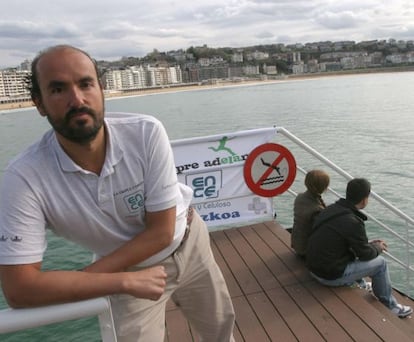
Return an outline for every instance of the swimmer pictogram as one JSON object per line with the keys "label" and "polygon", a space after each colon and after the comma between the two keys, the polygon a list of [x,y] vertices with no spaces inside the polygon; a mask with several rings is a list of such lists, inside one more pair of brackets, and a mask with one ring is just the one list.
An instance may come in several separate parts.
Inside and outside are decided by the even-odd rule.
{"label": "swimmer pictogram", "polygon": [[281,145],[273,143],[266,143],[255,148],[249,155],[246,160],[244,168],[244,177],[247,185],[252,192],[264,197],[272,197],[280,194],[284,192],[290,187],[294,180],[296,175],[296,163],[292,154],[288,149]]}

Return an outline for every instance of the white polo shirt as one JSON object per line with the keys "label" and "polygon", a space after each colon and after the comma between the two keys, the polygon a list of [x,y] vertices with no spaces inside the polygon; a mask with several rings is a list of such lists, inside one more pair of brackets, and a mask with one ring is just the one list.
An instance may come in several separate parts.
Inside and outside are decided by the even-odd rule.
{"label": "white polo shirt", "polygon": [[53,130],[48,131],[39,141],[31,146],[12,161],[5,170],[0,192],[0,264],[20,264],[40,262],[47,245],[46,238],[46,228],[94,252],[98,257],[107,255],[144,230],[145,211],[154,212],[177,206],[177,220],[173,244],[140,264],[146,266],[154,264],[168,256],[179,244],[185,231],[186,221],[186,211],[192,199],[192,189],[177,182],[173,156],[168,137],[162,124],[155,118],[145,115],[107,113],[105,121],[107,140],[106,158],[100,175],[84,170],[72,161],[59,145]]}

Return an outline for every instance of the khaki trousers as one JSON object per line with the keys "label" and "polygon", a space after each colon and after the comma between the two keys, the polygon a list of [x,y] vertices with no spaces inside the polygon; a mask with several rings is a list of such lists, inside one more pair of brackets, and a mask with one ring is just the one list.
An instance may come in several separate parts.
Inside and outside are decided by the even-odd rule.
{"label": "khaki trousers", "polygon": [[[165,334],[165,311],[167,301],[171,298],[182,311],[185,316],[198,333],[201,342],[232,342],[235,316],[233,307],[224,278],[214,259],[210,246],[210,241],[208,231],[204,222],[195,211],[187,240],[169,257],[159,263],[164,266],[167,274],[167,284],[165,292],[157,302],[144,299],[138,299],[128,295],[117,295],[111,296],[111,302],[118,342],[163,342]],[[137,267],[132,267],[131,271],[140,269]]]}

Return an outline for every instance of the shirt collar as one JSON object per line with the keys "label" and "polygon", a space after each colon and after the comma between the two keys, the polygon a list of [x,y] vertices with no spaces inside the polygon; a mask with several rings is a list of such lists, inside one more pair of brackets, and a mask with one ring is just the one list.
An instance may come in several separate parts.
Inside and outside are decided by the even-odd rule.
{"label": "shirt collar", "polygon": [[[123,157],[123,152],[120,146],[117,142],[116,136],[112,131],[110,126],[104,120],[105,127],[105,131],[107,136],[107,140],[106,153],[104,165],[102,169],[101,174],[103,176],[110,174],[114,172],[114,166],[120,162]],[[90,174],[91,172],[83,169],[70,158],[63,149],[59,143],[57,139],[56,134],[52,134],[52,143],[60,166],[64,172],[80,172]]]}

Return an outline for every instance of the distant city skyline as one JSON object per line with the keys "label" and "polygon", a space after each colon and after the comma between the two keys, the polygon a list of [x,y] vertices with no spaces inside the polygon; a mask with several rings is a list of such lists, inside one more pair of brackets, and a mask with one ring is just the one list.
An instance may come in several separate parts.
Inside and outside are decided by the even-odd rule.
{"label": "distant city skyline", "polygon": [[154,50],[167,51],[205,45],[213,48],[228,47],[234,48],[257,45],[307,43],[322,41],[348,41],[387,40],[391,38],[406,41],[414,39],[414,3],[406,0],[383,1],[369,0],[363,2],[354,0],[335,1],[325,0],[201,0],[197,1],[179,0],[137,1],[131,0],[120,0],[116,1],[100,0],[83,1],[73,0],[71,2],[39,0],[34,2],[30,0],[16,0],[2,7],[2,19],[0,19],[0,68],[16,67],[26,59],[32,59],[41,50],[49,46],[59,44],[69,44],[82,48],[99,60],[117,60],[125,56],[142,57]]}

